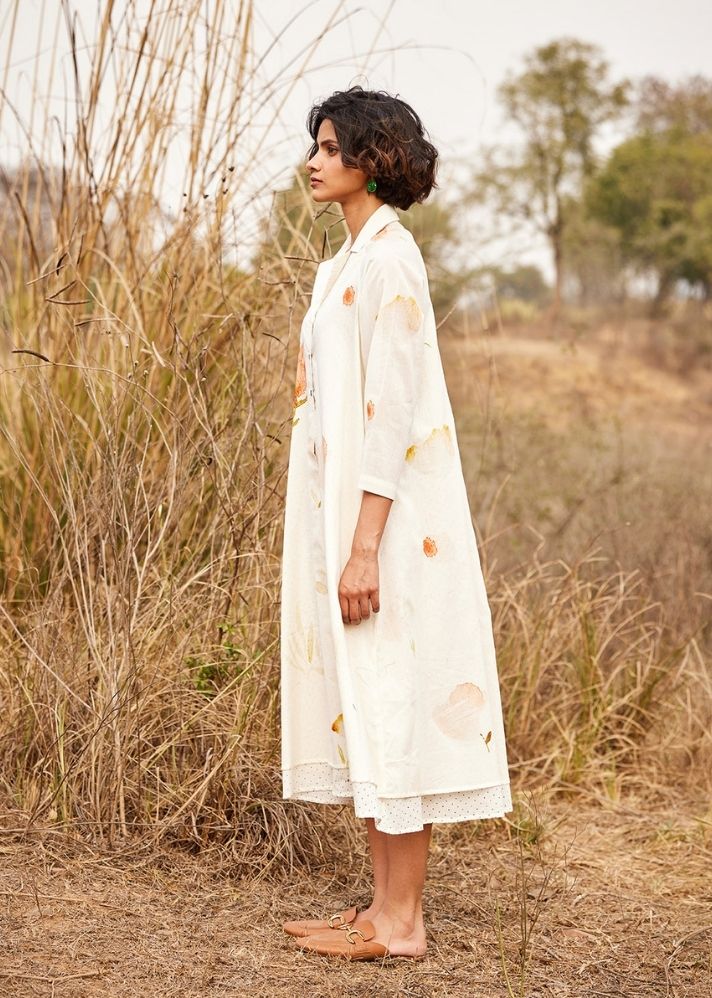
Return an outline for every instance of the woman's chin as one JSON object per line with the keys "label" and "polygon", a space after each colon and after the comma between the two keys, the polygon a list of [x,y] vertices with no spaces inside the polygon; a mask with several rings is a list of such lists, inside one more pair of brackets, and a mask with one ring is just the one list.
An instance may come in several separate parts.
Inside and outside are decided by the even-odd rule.
{"label": "woman's chin", "polygon": [[312,189],[312,197],[315,202],[323,202],[331,200],[328,194],[322,190],[320,186]]}

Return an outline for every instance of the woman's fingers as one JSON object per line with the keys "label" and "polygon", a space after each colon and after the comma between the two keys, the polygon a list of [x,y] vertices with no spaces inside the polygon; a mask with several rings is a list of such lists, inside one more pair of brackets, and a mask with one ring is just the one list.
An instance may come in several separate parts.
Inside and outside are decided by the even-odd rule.
{"label": "woman's fingers", "polygon": [[357,624],[370,617],[371,611],[378,612],[380,608],[380,603],[378,590],[374,590],[372,593],[353,596],[339,595],[339,600],[341,611],[342,619],[345,624]]}
{"label": "woman's fingers", "polygon": [[378,612],[380,608],[378,563],[376,558],[357,556],[352,555],[342,572],[338,588],[338,596],[343,624],[358,624],[370,618],[372,612]]}

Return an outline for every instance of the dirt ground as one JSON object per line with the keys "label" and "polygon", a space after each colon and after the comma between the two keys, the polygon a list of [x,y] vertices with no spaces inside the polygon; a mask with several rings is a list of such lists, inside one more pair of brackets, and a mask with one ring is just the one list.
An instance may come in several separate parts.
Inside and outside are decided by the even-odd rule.
{"label": "dirt ground", "polygon": [[[0,993],[3,997],[140,998],[247,996],[258,998],[349,996],[353,998],[456,998],[506,995],[601,998],[708,998],[712,991],[712,825],[706,801],[654,808],[642,804],[556,800],[543,803],[529,796],[528,805],[504,819],[435,827],[425,902],[429,947],[425,961],[413,965],[400,961],[353,965],[301,953],[281,930],[281,921],[304,914],[313,917],[352,903],[367,904],[367,871],[358,850],[334,865],[279,878],[237,879],[217,854],[192,857],[175,850],[157,851],[137,843],[113,854],[50,833],[2,831],[0,854]],[[334,822],[347,820],[335,809]]]}

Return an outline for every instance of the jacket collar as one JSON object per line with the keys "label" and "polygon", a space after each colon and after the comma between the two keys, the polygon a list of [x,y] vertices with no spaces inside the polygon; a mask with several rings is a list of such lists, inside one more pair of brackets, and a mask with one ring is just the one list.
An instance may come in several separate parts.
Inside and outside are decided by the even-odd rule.
{"label": "jacket collar", "polygon": [[350,233],[341,249],[345,252],[356,253],[360,251],[372,237],[386,225],[393,221],[398,221],[399,217],[395,209],[390,204],[382,204],[368,218],[358,233],[353,243]]}

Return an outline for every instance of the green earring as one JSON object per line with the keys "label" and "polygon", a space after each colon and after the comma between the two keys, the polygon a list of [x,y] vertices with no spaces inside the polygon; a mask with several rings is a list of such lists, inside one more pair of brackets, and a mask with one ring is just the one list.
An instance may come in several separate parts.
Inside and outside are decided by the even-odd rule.
{"label": "green earring", "polygon": [[377,184],[374,179],[370,179],[367,184],[366,188],[369,193],[374,193],[377,188]]}

